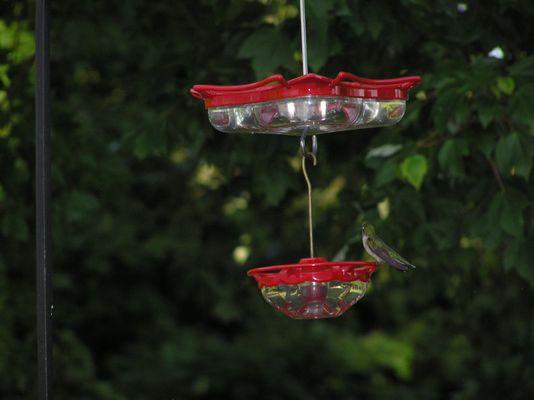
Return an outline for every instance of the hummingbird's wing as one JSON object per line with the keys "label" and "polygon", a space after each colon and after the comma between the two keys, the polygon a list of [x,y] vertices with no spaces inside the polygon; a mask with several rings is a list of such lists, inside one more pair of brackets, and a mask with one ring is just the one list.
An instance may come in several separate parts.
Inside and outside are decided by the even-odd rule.
{"label": "hummingbird's wing", "polygon": [[372,237],[374,238],[369,238],[367,242],[369,249],[379,258],[385,263],[400,271],[406,271],[411,268],[415,268],[415,266],[409,262],[394,250],[391,248],[377,236]]}

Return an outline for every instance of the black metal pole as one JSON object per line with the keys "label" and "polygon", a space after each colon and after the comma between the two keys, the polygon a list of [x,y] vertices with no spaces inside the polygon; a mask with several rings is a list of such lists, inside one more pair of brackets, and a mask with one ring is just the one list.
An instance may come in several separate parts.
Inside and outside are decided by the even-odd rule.
{"label": "black metal pole", "polygon": [[36,23],[35,27],[36,47],[36,238],[37,314],[38,368],[38,400],[52,400],[51,380],[52,368],[52,288],[51,284],[52,272],[51,243],[51,226],[50,213],[51,205],[50,172],[51,167],[50,142],[49,52],[48,11],[47,0],[36,0]]}

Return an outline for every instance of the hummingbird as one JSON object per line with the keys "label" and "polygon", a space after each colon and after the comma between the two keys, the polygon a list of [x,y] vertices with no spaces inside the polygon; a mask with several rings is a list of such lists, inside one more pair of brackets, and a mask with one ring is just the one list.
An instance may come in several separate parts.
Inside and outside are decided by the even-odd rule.
{"label": "hummingbird", "polygon": [[362,225],[362,237],[363,245],[367,253],[373,257],[378,262],[387,264],[400,271],[404,272],[411,268],[417,268],[401,256],[394,250],[387,245],[381,238],[376,235],[374,227],[370,224],[364,222]]}

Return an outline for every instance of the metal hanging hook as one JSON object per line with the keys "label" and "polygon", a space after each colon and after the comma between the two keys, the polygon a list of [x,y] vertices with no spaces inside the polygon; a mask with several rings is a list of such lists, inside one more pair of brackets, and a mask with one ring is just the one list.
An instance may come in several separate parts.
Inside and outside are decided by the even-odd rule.
{"label": "metal hanging hook", "polygon": [[300,139],[300,145],[301,153],[302,157],[306,158],[310,157],[313,159],[314,165],[315,167],[317,160],[317,149],[318,147],[317,142],[317,138],[314,134],[312,137],[311,151],[308,150],[306,143],[306,131],[304,131]]}
{"label": "metal hanging hook", "polygon": [[300,142],[302,170],[307,186],[308,196],[308,229],[309,237],[310,253],[310,257],[313,258],[315,253],[314,248],[313,219],[312,194],[312,185],[307,172],[306,163],[307,159],[311,159],[314,166],[317,164],[317,139],[315,135],[312,136],[312,140],[311,151],[309,151],[306,145],[306,132],[305,130],[300,139]]}
{"label": "metal hanging hook", "polygon": [[[308,231],[309,235],[310,257],[314,259],[314,245],[313,222],[312,194],[312,185],[307,172],[306,165],[306,161],[308,157],[303,155],[302,158],[302,171],[307,185],[308,193]],[[310,153],[309,156],[313,161],[313,165],[315,166],[317,161],[316,156],[312,153]]]}

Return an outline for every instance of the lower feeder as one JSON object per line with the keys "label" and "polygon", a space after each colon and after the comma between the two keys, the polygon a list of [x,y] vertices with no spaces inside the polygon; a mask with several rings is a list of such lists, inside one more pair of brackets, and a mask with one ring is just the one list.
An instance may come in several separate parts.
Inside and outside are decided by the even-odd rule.
{"label": "lower feeder", "polygon": [[280,134],[297,136],[322,134],[333,132],[392,125],[400,121],[404,114],[409,90],[421,81],[417,76],[377,80],[363,78],[346,72],[341,72],[333,79],[311,73],[286,81],[282,75],[274,75],[254,83],[231,86],[209,85],[196,85],[190,90],[193,96],[203,100],[207,109],[210,122],[214,128],[222,132]]}
{"label": "lower feeder", "polygon": [[258,268],[249,270],[247,274],[256,280],[264,298],[268,303],[291,318],[298,319],[314,319],[338,317],[363,297],[366,291],[372,275],[376,268],[376,262],[354,261],[336,261],[330,262],[323,258],[303,258],[296,264],[280,265]]}

